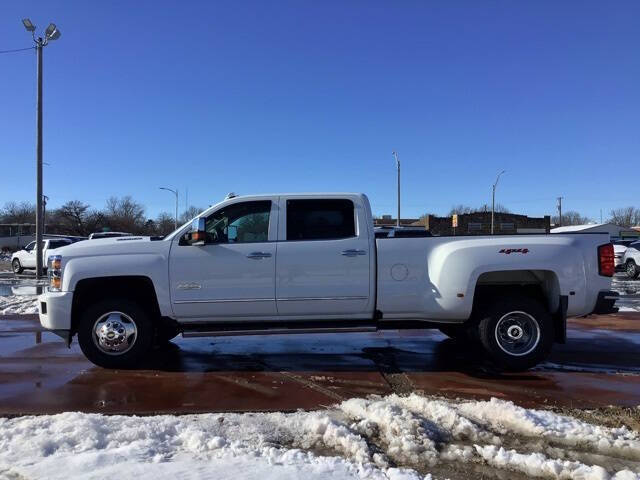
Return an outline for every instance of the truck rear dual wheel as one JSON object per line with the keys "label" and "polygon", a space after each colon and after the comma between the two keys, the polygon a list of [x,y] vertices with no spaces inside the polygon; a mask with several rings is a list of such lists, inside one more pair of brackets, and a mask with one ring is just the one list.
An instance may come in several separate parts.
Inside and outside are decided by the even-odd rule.
{"label": "truck rear dual wheel", "polygon": [[119,369],[133,368],[139,364],[151,350],[154,338],[154,326],[150,316],[140,305],[126,298],[116,298],[102,301],[88,307],[82,312],[78,327],[78,341],[84,355],[93,363],[104,368]]}
{"label": "truck rear dual wheel", "polygon": [[486,310],[478,323],[478,334],[481,345],[498,367],[510,371],[521,371],[531,368],[546,359],[551,350],[554,340],[554,334],[553,321],[548,311],[536,300],[522,296],[512,296],[507,299],[499,300]]}

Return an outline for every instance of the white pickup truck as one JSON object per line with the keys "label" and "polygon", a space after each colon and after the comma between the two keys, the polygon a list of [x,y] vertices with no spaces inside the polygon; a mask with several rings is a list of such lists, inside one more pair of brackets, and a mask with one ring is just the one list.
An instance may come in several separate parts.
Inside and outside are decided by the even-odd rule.
{"label": "white pickup truck", "polygon": [[83,353],[94,363],[110,369],[137,366],[153,347],[181,333],[185,336],[370,331],[378,329],[437,328],[449,336],[478,342],[497,366],[515,371],[529,368],[547,357],[553,343],[566,341],[566,317],[614,311],[615,294],[609,291],[614,270],[613,249],[606,234],[576,234],[399,238],[375,238],[370,203],[364,194],[283,194],[226,198],[162,240],[134,236],[81,242],[65,247],[49,260],[49,291],[39,297],[40,323],[69,342],[76,333]]}
{"label": "white pickup truck", "polygon": [[[11,264],[13,272],[17,274],[21,273],[26,269],[36,269],[36,242],[34,241],[27,245],[24,249],[14,252],[11,258]],[[43,267],[46,267],[46,261],[47,255],[50,251],[73,243],[73,239],[63,238],[53,238],[49,239],[44,239],[42,243],[43,253]]]}

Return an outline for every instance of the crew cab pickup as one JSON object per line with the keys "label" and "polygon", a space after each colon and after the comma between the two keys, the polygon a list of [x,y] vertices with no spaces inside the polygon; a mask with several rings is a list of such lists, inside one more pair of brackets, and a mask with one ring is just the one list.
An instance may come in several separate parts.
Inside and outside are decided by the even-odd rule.
{"label": "crew cab pickup", "polygon": [[370,202],[364,194],[279,194],[227,198],[161,240],[137,236],[80,242],[63,248],[48,260],[49,288],[39,299],[41,325],[63,337],[69,344],[76,333],[83,353],[94,363],[105,368],[129,368],[138,365],[152,349],[181,333],[185,336],[370,331],[378,329],[435,328],[463,342],[477,342],[500,369],[525,370],[546,358],[554,343],[566,341],[566,317],[614,311],[615,294],[609,291],[614,270],[613,249],[606,234],[580,234],[375,238]]}

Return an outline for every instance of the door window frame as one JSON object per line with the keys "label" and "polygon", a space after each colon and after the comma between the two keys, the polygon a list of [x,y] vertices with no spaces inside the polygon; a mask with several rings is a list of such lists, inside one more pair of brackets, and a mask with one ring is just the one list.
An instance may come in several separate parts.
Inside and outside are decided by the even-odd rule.
{"label": "door window frame", "polygon": [[[361,226],[359,223],[362,219],[363,215],[359,216],[358,211],[361,207],[358,201],[352,197],[344,196],[329,196],[323,197],[299,195],[301,196],[292,195],[294,196],[280,197],[280,216],[278,232],[278,242],[317,242],[338,241],[347,240],[360,237],[360,233],[365,226]],[[351,202],[353,206],[354,226],[354,235],[345,237],[313,239],[287,239],[287,202],[292,200],[343,200]]]}
{"label": "door window frame", "polygon": [[[280,197],[259,197],[255,198],[249,198],[233,199],[219,204],[215,209],[210,211],[205,215],[198,216],[206,219],[218,212],[232,205],[243,203],[248,203],[266,201],[271,201],[271,208],[269,212],[269,219],[268,234],[267,241],[222,243],[205,243],[205,246],[228,245],[242,245],[257,244],[269,242],[276,242],[278,237],[279,204]],[[177,242],[179,246],[186,246],[196,248],[200,247],[190,245],[183,241],[184,235],[191,230],[190,224],[176,235],[173,241]]]}

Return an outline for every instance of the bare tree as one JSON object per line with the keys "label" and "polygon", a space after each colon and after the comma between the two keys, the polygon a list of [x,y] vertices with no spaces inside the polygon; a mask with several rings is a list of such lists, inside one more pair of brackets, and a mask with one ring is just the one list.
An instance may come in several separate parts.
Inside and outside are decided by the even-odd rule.
{"label": "bare tree", "polygon": [[448,216],[451,216],[455,214],[459,215],[462,214],[466,214],[471,213],[476,210],[471,207],[460,204],[458,205],[453,205],[448,214]]}
{"label": "bare tree", "polygon": [[[454,205],[449,212],[447,216],[451,216],[455,214],[467,214],[481,212],[491,212],[491,208],[487,203],[477,208],[466,206],[461,204],[459,205]],[[495,204],[494,211],[497,213],[510,213],[509,209],[501,204],[497,203],[499,204]]]}
{"label": "bare tree", "polygon": [[184,223],[188,222],[189,221],[194,218],[201,213],[204,209],[191,205],[180,217],[179,222]]}
{"label": "bare tree", "polygon": [[105,211],[104,213],[111,229],[115,231],[123,231],[133,233],[140,233],[144,231],[146,219],[144,213],[145,210],[142,204],[135,202],[131,196],[126,196],[120,198],[112,197],[107,200]]}
{"label": "bare tree", "polygon": [[49,222],[60,233],[74,235],[87,235],[93,232],[88,232],[87,227],[87,220],[90,213],[89,210],[90,206],[78,200],[72,200],[64,204],[59,208],[51,213]]}
{"label": "bare tree", "polygon": [[163,236],[171,233],[174,229],[174,216],[166,212],[161,212],[158,216],[155,221],[155,234]]}
{"label": "bare tree", "polygon": [[[582,216],[579,212],[575,211],[567,211],[562,214],[562,226],[579,225],[584,225],[589,223],[593,220],[585,216]],[[551,223],[557,225],[560,223],[560,219],[558,215],[551,216]]]}
{"label": "bare tree", "polygon": [[[640,225],[640,209],[632,206],[611,210],[610,215],[611,216],[608,222],[619,226],[626,227],[630,227]],[[564,214],[563,217],[564,220]]]}
{"label": "bare tree", "polygon": [[0,212],[0,218],[3,223],[17,223],[21,224],[30,223],[35,223],[35,205],[28,202],[17,202],[11,201],[6,203],[4,207]]}

